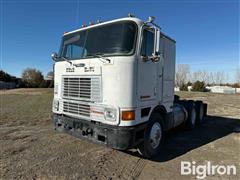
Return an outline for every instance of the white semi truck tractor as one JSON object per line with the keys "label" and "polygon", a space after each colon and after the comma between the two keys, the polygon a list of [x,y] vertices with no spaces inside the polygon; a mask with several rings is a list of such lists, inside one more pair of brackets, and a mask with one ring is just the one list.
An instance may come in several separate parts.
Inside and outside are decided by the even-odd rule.
{"label": "white semi truck tractor", "polygon": [[206,113],[207,105],[200,101],[194,101],[180,100],[174,93],[175,63],[175,54],[176,42],[168,36],[161,32],[159,26],[154,23],[154,17],[149,17],[147,22],[130,15],[129,15],[128,17],[105,22],[99,22],[70,32],[64,33],[59,53],[53,53],[52,57],[54,61],[54,96],[52,109],[54,126],[57,131],[69,133],[73,136],[91,140],[105,145],[114,149],[125,150],[132,148],[137,148],[142,155],[148,158],[150,158],[160,153],[165,132],[184,123],[189,128],[194,128],[195,124],[202,122]]}

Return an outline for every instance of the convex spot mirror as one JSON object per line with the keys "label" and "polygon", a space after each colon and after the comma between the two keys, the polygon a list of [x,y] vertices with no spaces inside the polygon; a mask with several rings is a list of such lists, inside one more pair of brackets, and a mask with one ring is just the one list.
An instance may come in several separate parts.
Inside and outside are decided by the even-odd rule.
{"label": "convex spot mirror", "polygon": [[53,52],[51,55],[53,61],[57,61],[58,60],[58,56],[56,52]]}

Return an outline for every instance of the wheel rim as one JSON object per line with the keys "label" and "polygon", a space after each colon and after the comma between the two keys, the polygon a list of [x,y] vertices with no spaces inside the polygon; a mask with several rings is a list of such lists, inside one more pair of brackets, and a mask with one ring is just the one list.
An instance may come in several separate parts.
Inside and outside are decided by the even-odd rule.
{"label": "wheel rim", "polygon": [[194,108],[192,110],[191,117],[191,121],[192,125],[195,125],[196,117],[196,112]]}
{"label": "wheel rim", "polygon": [[152,127],[151,129],[150,136],[150,144],[153,149],[155,149],[159,146],[162,136],[162,129],[160,123],[156,122],[155,122]]}

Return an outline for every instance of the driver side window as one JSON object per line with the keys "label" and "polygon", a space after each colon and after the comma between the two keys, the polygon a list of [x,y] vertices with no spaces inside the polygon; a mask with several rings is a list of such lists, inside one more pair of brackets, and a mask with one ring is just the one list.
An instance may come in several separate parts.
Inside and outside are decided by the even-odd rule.
{"label": "driver side window", "polygon": [[154,33],[146,29],[144,29],[143,34],[142,44],[141,49],[141,55],[145,57],[152,56],[152,55],[154,51]]}

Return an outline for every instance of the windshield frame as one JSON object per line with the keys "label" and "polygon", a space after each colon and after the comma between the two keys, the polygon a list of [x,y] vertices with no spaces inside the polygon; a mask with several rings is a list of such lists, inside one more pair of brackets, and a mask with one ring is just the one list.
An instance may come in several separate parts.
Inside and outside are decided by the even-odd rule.
{"label": "windshield frame", "polygon": [[[98,26],[92,27],[93,28],[95,28],[107,26],[112,24],[116,24],[120,23],[129,22],[133,24],[135,26],[136,30],[134,39],[133,44],[133,49],[128,53],[115,53],[101,54],[102,57],[106,57],[123,56],[131,56],[135,54],[137,49],[137,44],[139,31],[139,27],[137,23],[135,21],[131,20],[120,20],[122,21],[117,21],[109,23],[104,24],[100,26]],[[57,61],[65,61],[61,59],[62,55],[62,53],[64,45],[64,37],[67,37],[65,36],[76,34],[82,31],[89,31],[87,30],[91,29],[91,26],[87,29],[79,29],[79,30],[69,34],[65,35],[62,36],[62,38],[60,48],[58,54],[58,56],[61,58]],[[79,58],[69,59],[70,61],[75,60],[88,59],[92,58],[96,58],[96,56],[92,55],[88,55],[90,56],[87,56]]]}

